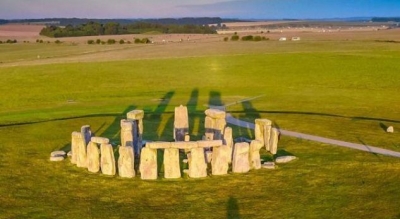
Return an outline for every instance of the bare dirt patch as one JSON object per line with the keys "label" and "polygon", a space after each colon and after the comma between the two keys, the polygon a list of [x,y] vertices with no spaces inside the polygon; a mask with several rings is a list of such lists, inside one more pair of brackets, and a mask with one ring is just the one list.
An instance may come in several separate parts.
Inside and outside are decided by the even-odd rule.
{"label": "bare dirt patch", "polygon": [[45,26],[41,25],[20,24],[8,24],[4,25],[0,25],[0,39],[10,39],[25,40],[34,39],[40,37],[40,32],[43,28]]}

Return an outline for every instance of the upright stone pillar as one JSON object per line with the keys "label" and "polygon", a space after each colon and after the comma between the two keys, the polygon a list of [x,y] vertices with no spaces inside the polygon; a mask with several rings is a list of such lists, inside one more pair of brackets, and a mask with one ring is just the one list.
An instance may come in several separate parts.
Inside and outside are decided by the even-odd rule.
{"label": "upright stone pillar", "polygon": [[270,146],[270,153],[272,154],[276,154],[277,152],[278,143],[279,139],[279,130],[275,128],[272,128],[271,131],[270,144],[269,142]]}
{"label": "upright stone pillar", "polygon": [[220,146],[217,146],[213,147],[212,160],[211,159],[212,171],[212,175],[223,175],[227,174],[229,166],[229,162],[228,151],[230,150],[228,146],[224,145]]}
{"label": "upright stone pillar", "polygon": [[151,149],[147,147],[144,147],[141,152],[140,159],[140,167],[141,179],[146,180],[153,180],[157,179],[157,149]]}
{"label": "upright stone pillar", "polygon": [[223,144],[227,146],[228,148],[227,150],[226,148],[227,155],[226,155],[228,158],[228,162],[231,163],[232,161],[233,144],[233,140],[232,129],[231,127],[226,127],[224,130],[224,137]]}
{"label": "upright stone pillar", "polygon": [[189,177],[194,178],[208,177],[207,176],[207,164],[205,160],[204,153],[204,148],[192,148],[190,154],[191,158],[189,160],[189,174],[188,172]]}
{"label": "upright stone pillar", "polygon": [[77,137],[77,152],[76,161],[77,167],[87,168],[87,147],[86,143],[85,138],[82,133],[80,133],[76,135]]}
{"label": "upright stone pillar", "polygon": [[118,169],[118,172],[120,177],[133,178],[135,175],[134,162],[134,158],[133,147],[131,146],[120,146],[119,149]]}
{"label": "upright stone pillar", "polygon": [[226,112],[223,111],[218,109],[207,109],[205,112],[206,116],[205,121],[205,127],[207,140],[222,140],[223,138],[223,134],[226,124]]}
{"label": "upright stone pillar", "polygon": [[88,145],[91,140],[92,134],[90,125],[85,125],[81,127],[81,133],[83,134],[85,141],[86,145]]}
{"label": "upright stone pillar", "polygon": [[133,148],[134,146],[134,140],[133,125],[133,121],[123,119],[120,121],[121,131],[121,146],[129,146]]}
{"label": "upright stone pillar", "polygon": [[139,156],[141,152],[142,146],[143,126],[144,111],[142,110],[133,110],[127,113],[127,119],[133,121],[133,130],[134,148],[134,152],[136,156]]}
{"label": "upright stone pillar", "polygon": [[234,146],[233,158],[232,165],[232,172],[237,173],[245,173],[249,171],[250,170],[249,159],[249,144],[245,142],[240,142],[242,143],[236,143]]}
{"label": "upright stone pillar", "polygon": [[71,137],[71,155],[72,153],[71,159],[71,163],[76,164],[77,164],[78,157],[79,147],[80,144],[84,144],[84,138],[80,132],[72,132]]}
{"label": "upright stone pillar", "polygon": [[87,148],[88,169],[89,172],[97,173],[100,169],[100,151],[97,144],[93,142],[90,141]]}
{"label": "upright stone pillar", "polygon": [[101,170],[103,174],[108,175],[115,175],[116,173],[116,168],[115,159],[112,146],[111,144],[101,144],[100,148],[101,152]]}
{"label": "upright stone pillar", "polygon": [[175,107],[174,120],[174,130],[173,134],[175,141],[184,141],[185,139],[185,135],[189,133],[189,128],[188,111],[186,106],[184,106],[180,105],[179,107]]}
{"label": "upright stone pillar", "polygon": [[261,142],[265,147],[267,151],[270,151],[270,145],[271,127],[272,122],[270,120],[266,119],[255,119],[255,140],[257,140]]}
{"label": "upright stone pillar", "polygon": [[262,142],[257,140],[252,140],[250,144],[249,154],[250,162],[250,168],[253,169],[260,169],[261,167],[261,160],[259,151],[263,146]]}
{"label": "upright stone pillar", "polygon": [[168,179],[173,179],[180,178],[181,176],[180,166],[179,159],[179,149],[175,148],[168,148],[164,149],[164,161],[163,159],[164,167],[164,177]]}

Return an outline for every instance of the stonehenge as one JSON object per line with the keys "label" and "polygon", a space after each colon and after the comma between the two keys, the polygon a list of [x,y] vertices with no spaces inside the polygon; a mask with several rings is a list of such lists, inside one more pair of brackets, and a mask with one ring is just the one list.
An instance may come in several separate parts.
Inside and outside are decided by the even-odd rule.
{"label": "stonehenge", "polygon": [[[237,173],[246,173],[253,169],[270,168],[275,166],[269,163],[263,166],[260,151],[264,147],[270,154],[276,154],[279,140],[279,130],[272,127],[272,122],[267,119],[255,119],[254,139],[243,142],[237,138],[234,142],[232,128],[227,126],[225,111],[217,109],[205,109],[204,134],[201,140],[192,140],[189,134],[189,120],[187,106],[175,107],[175,114],[173,128],[173,141],[143,141],[143,126],[144,110],[132,110],[126,114],[126,119],[120,120],[120,144],[111,143],[109,138],[94,136],[89,125],[82,126],[80,132],[71,132],[71,162],[78,167],[86,168],[90,172],[113,176],[117,175],[124,178],[133,178],[139,175],[142,180],[155,180],[161,177],[168,179],[180,179],[184,173],[191,178],[202,178],[211,175],[225,175],[230,172]],[[52,159],[63,160],[66,155],[65,151],[56,151],[51,154]],[[157,153],[160,149],[164,153]],[[181,162],[188,163],[181,166]],[[135,169],[135,159],[137,165]]]}

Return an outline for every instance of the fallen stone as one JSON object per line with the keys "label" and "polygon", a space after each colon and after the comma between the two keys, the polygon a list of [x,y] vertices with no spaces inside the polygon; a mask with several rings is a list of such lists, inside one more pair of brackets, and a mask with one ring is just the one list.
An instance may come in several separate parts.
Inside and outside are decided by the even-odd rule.
{"label": "fallen stone", "polygon": [[294,156],[280,156],[282,157],[277,157],[275,160],[276,163],[287,163],[296,159],[298,158]]}
{"label": "fallen stone", "polygon": [[389,126],[386,131],[388,132],[386,133],[394,133],[394,129],[393,126]]}
{"label": "fallen stone", "polygon": [[65,157],[66,153],[65,151],[55,151],[51,152],[50,156],[53,157],[60,156]]}
{"label": "fallen stone", "polygon": [[51,156],[50,159],[50,161],[63,161],[65,158],[62,156]]}
{"label": "fallen stone", "polygon": [[262,164],[261,167],[267,169],[275,169],[276,167],[274,162],[266,162]]}
{"label": "fallen stone", "polygon": [[183,159],[182,162],[184,163],[188,163],[188,159]]}
{"label": "fallen stone", "polygon": [[109,144],[109,140],[108,138],[100,137],[91,137],[91,141],[98,144]]}

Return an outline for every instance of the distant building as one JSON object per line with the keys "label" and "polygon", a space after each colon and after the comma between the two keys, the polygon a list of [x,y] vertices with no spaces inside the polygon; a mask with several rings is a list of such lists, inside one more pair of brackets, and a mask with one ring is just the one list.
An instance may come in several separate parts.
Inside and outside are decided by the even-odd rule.
{"label": "distant building", "polygon": [[288,39],[286,37],[282,37],[278,40],[281,41],[286,41]]}
{"label": "distant building", "polygon": [[294,41],[300,41],[300,37],[292,37],[291,40]]}

